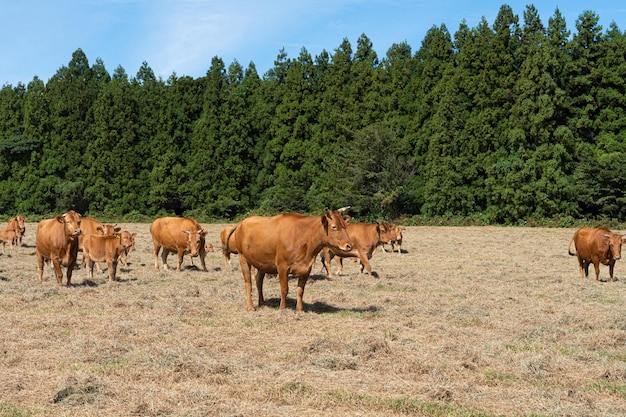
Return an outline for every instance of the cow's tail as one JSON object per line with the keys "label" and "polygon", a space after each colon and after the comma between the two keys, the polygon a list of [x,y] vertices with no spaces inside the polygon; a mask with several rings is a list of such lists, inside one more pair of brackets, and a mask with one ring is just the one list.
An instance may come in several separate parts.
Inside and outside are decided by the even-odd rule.
{"label": "cow's tail", "polygon": [[229,240],[231,236],[235,231],[239,225],[239,223],[236,224],[236,225],[232,227],[227,236],[225,240],[224,247],[222,248],[224,257],[229,260],[230,258],[231,253],[229,249]]}
{"label": "cow's tail", "polygon": [[572,237],[569,243],[568,247],[568,251],[569,255],[574,256],[578,255],[577,254],[577,250],[576,249],[573,253],[571,250],[572,243],[574,243],[574,237]]}

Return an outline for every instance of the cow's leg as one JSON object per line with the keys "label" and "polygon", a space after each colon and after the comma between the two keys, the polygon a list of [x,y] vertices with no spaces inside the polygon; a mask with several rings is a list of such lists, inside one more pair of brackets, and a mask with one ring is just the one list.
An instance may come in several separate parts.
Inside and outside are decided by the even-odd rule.
{"label": "cow's leg", "polygon": [[265,275],[266,274],[257,269],[255,276],[256,285],[258,296],[258,303],[259,307],[265,304],[264,302],[263,289],[264,279]]}
{"label": "cow's leg", "polygon": [[72,286],[71,285],[71,280],[74,268],[76,263],[76,259],[73,260],[75,261],[70,261],[67,266],[66,275],[67,280],[66,285],[68,287]]}
{"label": "cow's leg", "polygon": [[303,304],[303,297],[305,286],[307,282],[308,278],[308,273],[306,276],[298,277],[297,298],[296,308],[296,312],[302,312],[304,311]]}
{"label": "cow's leg", "polygon": [[240,265],[243,275],[244,280],[244,284],[247,300],[247,310],[253,312],[254,308],[251,295],[251,267],[246,260],[245,256],[241,255],[239,257]]}
{"label": "cow's leg", "polygon": [[109,282],[112,282],[116,280],[116,274],[117,260],[107,260],[107,266],[109,270]]}
{"label": "cow's leg", "polygon": [[184,249],[180,248],[178,248],[177,252],[178,258],[178,262],[177,271],[181,271],[182,264],[184,261],[184,256],[185,252]]}
{"label": "cow's leg", "polygon": [[337,275],[343,275],[343,258],[339,256],[336,257],[337,271]]}
{"label": "cow's leg", "polygon": [[359,251],[358,253],[360,262],[360,270],[359,274],[362,274],[364,269],[366,269],[369,276],[371,277],[372,275],[372,269],[369,260],[371,258],[371,254],[365,254]]}
{"label": "cow's leg", "polygon": [[154,269],[158,271],[159,269],[159,265],[158,261],[159,251],[161,250],[161,246],[155,242],[154,245],[153,253],[154,255]]}
{"label": "cow's leg", "polygon": [[582,259],[580,259],[581,277],[583,279],[588,277],[588,271],[590,263],[589,262]]}
{"label": "cow's leg", "polygon": [[56,274],[58,286],[61,287],[62,285],[62,280],[63,276],[59,260],[53,257],[51,260],[52,265],[54,269],[55,274]]}
{"label": "cow's leg", "polygon": [[208,272],[208,269],[207,269],[205,260],[206,254],[205,250],[202,247],[199,252],[199,256],[202,268],[203,271]]}
{"label": "cow's leg", "polygon": [[593,262],[595,273],[596,281],[599,281],[599,275],[600,269],[598,260]]}
{"label": "cow's leg", "polygon": [[167,258],[169,254],[169,250],[166,248],[164,247],[162,248],[161,257],[163,265],[163,269],[168,270],[169,270],[169,267],[167,263]]}
{"label": "cow's leg", "polygon": [[94,266],[95,262],[89,257],[87,259],[87,263],[86,267],[88,271],[88,275],[89,279],[93,279],[93,274]]}
{"label": "cow's leg", "polygon": [[331,278],[333,278],[332,272],[331,261],[334,254],[331,253],[328,249],[324,248],[322,251],[322,263],[325,269],[326,269],[327,275]]}
{"label": "cow's leg", "polygon": [[614,269],[615,261],[613,260],[609,265],[609,269],[610,279],[613,283],[614,280]]}
{"label": "cow's leg", "polygon": [[43,256],[39,253],[37,252],[38,272],[38,276],[40,284],[42,284],[43,278],[44,260]]}
{"label": "cow's leg", "polygon": [[288,273],[287,269],[283,267],[278,269],[278,278],[280,286],[280,297],[281,295],[280,309],[282,310],[286,308],[286,300],[289,288],[288,287]]}

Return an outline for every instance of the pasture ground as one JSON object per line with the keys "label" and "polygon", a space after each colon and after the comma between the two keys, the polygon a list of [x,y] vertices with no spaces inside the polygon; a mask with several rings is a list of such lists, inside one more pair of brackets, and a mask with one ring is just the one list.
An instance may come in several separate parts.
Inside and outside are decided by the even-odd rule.
{"label": "pasture ground", "polygon": [[[277,278],[265,279],[267,306],[247,313],[242,278],[236,254],[231,268],[225,266],[219,248],[219,232],[224,225],[205,225],[217,252],[207,254],[208,273],[191,266],[186,256],[183,272],[154,270],[149,224],[121,224],[123,229],[138,233],[136,251],[129,254],[130,266],[118,269],[119,282],[109,284],[106,272],[89,280],[85,269],[75,270],[72,288],[58,288],[49,268],[42,286],[38,283],[34,244],[36,224],[29,223],[24,245],[12,256],[0,254],[0,416],[362,416],[626,416],[626,266],[623,259],[616,264],[617,282],[581,281],[576,259],[566,253],[572,229],[476,227],[407,227],[402,254],[376,252],[371,264],[378,277],[358,276],[358,265],[345,260],[345,275],[331,280],[323,276],[318,258],[304,294],[306,313],[295,314],[295,280],[291,279],[287,311],[278,311],[279,296]],[[602,265],[600,277],[608,280],[608,268]],[[170,255],[168,265],[176,267],[176,255]]]}

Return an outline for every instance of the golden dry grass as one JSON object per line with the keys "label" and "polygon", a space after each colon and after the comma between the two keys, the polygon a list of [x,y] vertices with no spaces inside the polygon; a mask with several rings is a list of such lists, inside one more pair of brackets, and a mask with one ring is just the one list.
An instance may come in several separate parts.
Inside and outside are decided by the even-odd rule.
{"label": "golden dry grass", "polygon": [[[617,282],[580,281],[576,260],[566,252],[572,229],[473,227],[408,227],[404,234],[403,255],[376,252],[371,262],[377,277],[358,276],[358,265],[346,260],[343,276],[330,280],[323,276],[318,259],[304,295],[306,313],[295,315],[295,283],[292,279],[287,311],[278,311],[279,296],[277,278],[266,279],[265,294],[269,306],[247,313],[243,285],[237,258],[233,256],[233,269],[224,266],[220,251],[207,254],[208,273],[189,266],[188,256],[183,271],[153,271],[152,245],[147,224],[122,224],[123,229],[138,232],[137,250],[129,255],[130,266],[118,270],[119,283],[108,284],[106,273],[88,281],[86,270],[75,270],[72,288],[58,288],[49,268],[43,285],[38,284],[33,244],[36,224],[28,224],[25,245],[14,256],[0,255],[0,416],[404,416],[622,416],[626,414],[626,268],[620,260],[616,267]],[[209,239],[218,249],[220,225],[208,225]],[[602,267],[600,279],[608,279],[608,268]],[[175,266],[175,256],[170,255],[169,266]]]}

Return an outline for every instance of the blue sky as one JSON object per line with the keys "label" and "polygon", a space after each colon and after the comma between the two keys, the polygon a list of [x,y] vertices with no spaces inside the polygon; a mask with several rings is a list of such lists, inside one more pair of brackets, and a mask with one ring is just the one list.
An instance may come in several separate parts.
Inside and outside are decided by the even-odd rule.
{"label": "blue sky", "polygon": [[[0,0],[0,85],[31,82],[35,74],[45,82],[61,67],[68,64],[74,51],[81,47],[91,64],[101,57],[109,74],[121,65],[130,77],[135,76],[142,63],[147,62],[157,76],[166,79],[174,72],[178,75],[203,76],[207,71],[214,56],[222,58],[227,66],[236,60],[245,68],[253,60],[260,75],[272,67],[280,49],[284,48],[290,58],[297,58],[303,46],[313,57],[323,50],[332,53],[346,37],[355,49],[357,40],[363,32],[367,35],[379,57],[383,58],[391,45],[405,41],[417,52],[428,29],[443,24],[454,34],[463,18],[470,27],[475,27],[483,16],[492,24],[502,4],[509,4],[522,23],[524,9],[531,1],[451,0],[430,1],[414,0],[109,0]],[[586,9],[597,13],[604,31],[613,20],[622,31],[626,31],[626,3],[617,0],[592,2],[575,0],[547,1],[533,1],[545,25],[557,7],[566,20],[568,29],[574,33],[576,20]]]}

